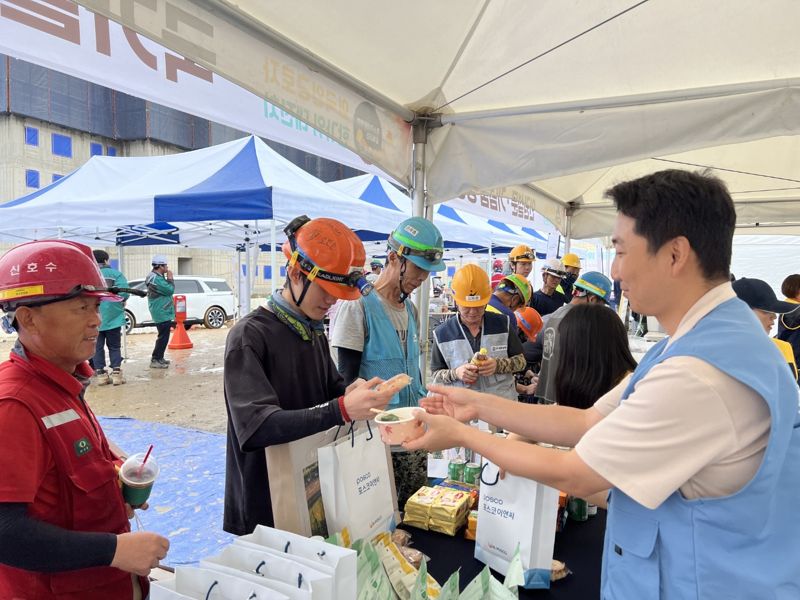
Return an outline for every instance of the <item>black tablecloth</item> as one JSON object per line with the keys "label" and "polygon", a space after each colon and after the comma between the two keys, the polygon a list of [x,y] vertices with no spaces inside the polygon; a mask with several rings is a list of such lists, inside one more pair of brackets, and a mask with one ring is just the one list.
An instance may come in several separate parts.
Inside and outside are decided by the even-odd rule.
{"label": "black tablecloth", "polygon": [[[568,521],[565,530],[556,534],[554,558],[563,561],[572,572],[567,578],[553,583],[549,590],[525,590],[520,588],[520,598],[575,600],[592,600],[600,598],[600,578],[602,551],[607,512],[599,508],[598,515],[585,522]],[[460,566],[460,585],[462,589],[486,566],[474,558],[474,542],[463,538],[463,530],[455,538],[435,532],[405,527],[412,535],[412,546],[429,556],[428,571],[441,584]],[[501,582],[504,577],[495,573]]]}

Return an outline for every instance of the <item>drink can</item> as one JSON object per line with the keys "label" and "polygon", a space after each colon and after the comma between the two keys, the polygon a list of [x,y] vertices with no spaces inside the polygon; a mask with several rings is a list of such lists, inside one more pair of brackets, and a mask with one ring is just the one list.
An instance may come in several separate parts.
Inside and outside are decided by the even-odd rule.
{"label": "drink can", "polygon": [[480,483],[481,465],[477,463],[466,463],[464,471],[464,482],[470,484],[475,485],[479,485]]}
{"label": "drink can", "polygon": [[568,511],[570,519],[577,521],[586,521],[588,518],[588,505],[585,499],[574,497],[570,497],[568,504]]}
{"label": "drink can", "polygon": [[464,478],[466,462],[464,459],[457,458],[450,461],[448,467],[448,476],[450,480],[455,481],[459,481],[463,482]]}

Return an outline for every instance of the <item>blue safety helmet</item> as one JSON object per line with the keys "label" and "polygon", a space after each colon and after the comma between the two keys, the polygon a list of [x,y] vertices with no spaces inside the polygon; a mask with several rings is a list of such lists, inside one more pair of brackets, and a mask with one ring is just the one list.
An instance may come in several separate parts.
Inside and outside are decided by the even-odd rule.
{"label": "blue safety helmet", "polygon": [[421,217],[412,217],[401,222],[388,238],[388,247],[400,256],[405,258],[423,270],[435,272],[444,270],[445,266],[442,260],[443,254],[443,238],[437,227],[430,221]]}
{"label": "blue safety helmet", "polygon": [[591,271],[583,274],[574,282],[574,287],[593,294],[599,297],[605,302],[609,302],[612,291],[612,284],[611,280],[600,272]]}

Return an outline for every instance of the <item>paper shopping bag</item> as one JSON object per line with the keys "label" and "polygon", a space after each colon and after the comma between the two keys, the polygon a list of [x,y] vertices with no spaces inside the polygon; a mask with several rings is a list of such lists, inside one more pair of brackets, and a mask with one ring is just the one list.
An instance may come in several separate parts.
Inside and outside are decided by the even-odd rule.
{"label": "paper shopping bag", "polygon": [[267,553],[250,547],[232,545],[225,548],[219,555],[200,560],[201,567],[246,579],[251,582],[260,584],[286,595],[292,600],[333,600],[333,576],[326,574],[286,558]]}
{"label": "paper shopping bag", "polygon": [[266,452],[270,492],[275,527],[305,536],[318,535],[327,537],[328,533],[320,488],[317,449],[335,441],[339,427],[334,427],[328,430],[287,443],[267,447]]}
{"label": "paper shopping bag", "polygon": [[508,474],[500,481],[498,466],[485,461],[481,474],[475,552],[474,557],[505,576],[518,546],[523,571],[525,588],[549,588],[558,506],[558,490],[529,479]]}
{"label": "paper shopping bag", "polygon": [[343,599],[356,597],[356,584],[357,560],[356,551],[274,528],[258,525],[253,533],[235,539],[233,544],[250,545],[268,551],[286,555],[293,560],[324,573],[328,572],[333,576],[334,582],[335,597]]}
{"label": "paper shopping bag", "polygon": [[378,533],[393,530],[398,519],[396,497],[393,493],[393,479],[390,457],[385,446],[375,431],[368,425],[360,429],[352,428],[342,439],[318,449],[320,483],[328,528],[332,531],[349,530],[352,539],[370,539]]}
{"label": "paper shopping bag", "polygon": [[241,578],[210,570],[186,567],[175,567],[175,577],[161,581],[153,582],[150,589],[149,600],[166,600],[207,599],[211,600],[234,599],[273,600],[288,600],[288,596],[279,592]]}

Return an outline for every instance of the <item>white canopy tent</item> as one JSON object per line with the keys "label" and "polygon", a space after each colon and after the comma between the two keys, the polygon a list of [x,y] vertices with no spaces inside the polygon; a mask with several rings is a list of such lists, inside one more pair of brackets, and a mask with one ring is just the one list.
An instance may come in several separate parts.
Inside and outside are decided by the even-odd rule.
{"label": "white canopy tent", "polygon": [[452,0],[395,2],[356,0],[328,3],[299,0],[290,6],[253,0],[181,0],[128,10],[102,0],[79,0],[79,4],[111,17],[254,92],[309,123],[415,190],[418,212],[423,212],[425,201],[441,202],[471,190],[490,190],[516,198],[540,212],[569,237],[583,238],[608,232],[610,210],[600,194],[605,183],[666,166],[711,169],[727,181],[737,201],[741,226],[800,225],[798,134],[800,127],[800,48],[796,33],[800,4],[792,0],[710,2],[612,0],[601,2]]}

